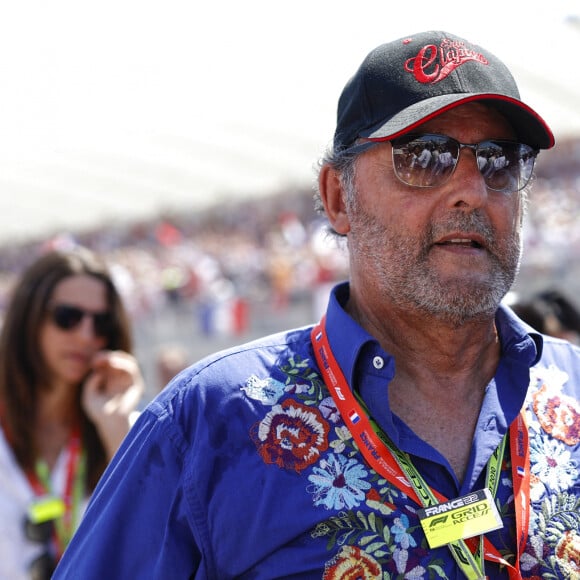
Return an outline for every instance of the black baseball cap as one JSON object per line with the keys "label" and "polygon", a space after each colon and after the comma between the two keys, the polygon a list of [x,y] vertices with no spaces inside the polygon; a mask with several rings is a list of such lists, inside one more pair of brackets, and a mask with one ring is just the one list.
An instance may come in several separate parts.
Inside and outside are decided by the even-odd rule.
{"label": "black baseball cap", "polygon": [[521,101],[518,87],[508,68],[495,56],[488,51],[452,34],[440,30],[420,33],[378,46],[368,54],[355,74],[347,83],[339,99],[336,130],[334,138],[334,150],[339,152],[353,145],[359,137],[380,141],[392,139],[452,108],[473,101],[482,102],[494,107],[510,122],[520,141],[538,149],[548,149],[554,145],[554,136],[546,122],[530,107]]}

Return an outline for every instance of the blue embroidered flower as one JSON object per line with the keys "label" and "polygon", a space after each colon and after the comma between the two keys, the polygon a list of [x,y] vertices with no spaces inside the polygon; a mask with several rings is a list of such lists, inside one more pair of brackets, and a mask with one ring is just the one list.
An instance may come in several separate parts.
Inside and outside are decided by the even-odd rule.
{"label": "blue embroidered flower", "polygon": [[312,469],[312,473],[308,479],[313,485],[307,490],[314,495],[314,505],[321,505],[328,509],[336,509],[351,508],[359,505],[365,498],[364,490],[370,489],[371,485],[363,479],[369,475],[364,466],[354,459],[349,459],[340,454],[331,454],[327,459],[323,459]]}
{"label": "blue embroidered flower", "polygon": [[417,545],[412,535],[408,533],[409,523],[408,517],[404,514],[399,517],[395,518],[393,526],[391,526],[391,531],[395,537],[395,541],[404,549],[411,547],[416,547]]}
{"label": "blue embroidered flower", "polygon": [[577,462],[571,458],[571,453],[565,446],[556,440],[536,437],[530,441],[530,455],[532,467],[530,471],[545,485],[556,491],[563,491],[571,488],[578,477]]}

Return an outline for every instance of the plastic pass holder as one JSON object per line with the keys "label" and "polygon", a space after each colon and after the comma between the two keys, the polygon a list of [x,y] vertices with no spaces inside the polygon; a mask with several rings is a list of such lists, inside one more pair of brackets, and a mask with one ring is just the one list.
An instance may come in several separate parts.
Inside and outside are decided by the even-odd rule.
{"label": "plastic pass holder", "polygon": [[418,510],[418,515],[430,548],[436,548],[450,543],[480,535],[504,527],[501,518],[489,489],[485,488],[467,495]]}
{"label": "plastic pass holder", "polygon": [[34,524],[40,524],[57,519],[63,516],[66,511],[64,501],[60,498],[52,496],[42,496],[34,500],[28,508],[27,512],[28,520]]}

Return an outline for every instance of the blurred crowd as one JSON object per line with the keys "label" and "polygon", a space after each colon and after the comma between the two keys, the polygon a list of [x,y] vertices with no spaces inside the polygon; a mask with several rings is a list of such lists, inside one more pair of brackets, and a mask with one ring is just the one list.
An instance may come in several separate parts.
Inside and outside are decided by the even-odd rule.
{"label": "blurred crowd", "polygon": [[325,234],[325,223],[313,210],[312,191],[286,191],[265,199],[241,201],[199,213],[165,216],[146,223],[126,224],[104,227],[89,232],[67,233],[33,243],[0,248],[0,310],[4,309],[11,288],[19,273],[38,255],[51,248],[66,248],[81,243],[105,256],[134,324],[137,347],[141,349],[141,357],[150,392],[165,384],[167,377],[187,363],[231,341],[281,329],[298,302],[303,308],[295,322],[304,324],[317,315],[331,283],[347,275],[347,263],[345,251]]}
{"label": "blurred crowd", "polygon": [[[0,314],[16,277],[33,259],[48,248],[81,244],[96,250],[106,258],[138,332],[137,343],[155,343],[158,349],[196,337],[204,340],[219,336],[230,337],[234,340],[270,329],[275,330],[275,320],[297,304],[306,305],[296,322],[307,323],[319,316],[329,288],[334,281],[347,277],[347,259],[345,249],[325,233],[325,221],[314,213],[311,189],[281,191],[268,197],[234,202],[202,211],[163,216],[149,222],[113,224],[89,231],[56,235],[48,239],[0,248]],[[546,287],[564,284],[563,290],[573,297],[580,295],[580,144],[565,149],[570,161],[556,172],[551,165],[541,166],[531,195],[525,237],[525,255],[517,288],[518,297],[523,298]],[[159,325],[152,325],[150,321],[167,318],[169,327],[159,338]],[[199,355],[187,346],[181,360]],[[177,344],[175,351],[183,350],[183,345]]]}
{"label": "blurred crowd", "polygon": [[[558,277],[561,270],[577,272],[580,253],[580,139],[565,141],[557,144],[556,148],[540,158],[538,165],[538,178],[534,184],[530,198],[530,205],[525,232],[525,256],[524,265],[528,270],[539,272],[544,270],[549,274],[550,270]],[[580,291],[579,285],[575,291]]]}
{"label": "blurred crowd", "polygon": [[344,252],[333,242],[325,240],[322,220],[313,214],[311,194],[300,192],[285,192],[266,200],[251,200],[213,209],[200,214],[165,217],[147,223],[127,224],[100,228],[90,232],[60,235],[35,243],[0,249],[1,301],[2,306],[15,277],[33,258],[47,249],[81,244],[95,250],[106,257],[133,318],[137,320],[169,305],[192,301],[200,305],[222,302],[235,298],[270,301],[274,307],[284,309],[295,293],[308,291],[318,283],[344,275],[346,264]]}

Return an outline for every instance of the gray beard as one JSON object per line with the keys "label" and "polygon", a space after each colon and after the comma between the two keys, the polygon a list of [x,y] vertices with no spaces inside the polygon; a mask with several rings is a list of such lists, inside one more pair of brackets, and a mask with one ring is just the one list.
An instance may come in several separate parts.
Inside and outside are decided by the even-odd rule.
{"label": "gray beard", "polygon": [[[362,211],[356,200],[351,212],[351,232],[349,238],[350,250],[364,256],[367,263],[373,266],[376,276],[377,291],[383,294],[393,303],[402,308],[413,307],[454,326],[459,326],[470,320],[493,316],[503,298],[512,286],[518,271],[521,259],[521,242],[519,230],[504,239],[498,239],[488,221],[477,211],[469,213],[457,211],[444,222],[431,226],[420,239],[416,239],[417,244],[414,248],[409,246],[410,237],[403,239],[390,233],[374,216]],[[485,282],[466,280],[457,283],[443,278],[428,262],[434,240],[449,232],[460,230],[478,233],[485,241],[491,265],[489,275]]]}

